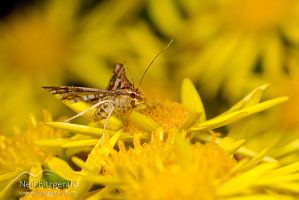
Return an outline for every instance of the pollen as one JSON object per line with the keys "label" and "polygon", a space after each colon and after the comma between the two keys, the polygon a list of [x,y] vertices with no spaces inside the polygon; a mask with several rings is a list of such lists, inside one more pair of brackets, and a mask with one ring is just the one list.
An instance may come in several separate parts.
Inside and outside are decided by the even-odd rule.
{"label": "pollen", "polygon": [[110,174],[116,174],[124,181],[119,190],[124,193],[128,199],[144,199],[144,194],[146,194],[148,200],[171,199],[216,199],[216,194],[217,182],[226,176],[231,168],[236,164],[235,160],[230,157],[218,146],[212,143],[191,145],[187,139],[179,136],[174,143],[169,140],[163,141],[153,138],[150,143],[145,143],[141,145],[136,137],[134,141],[134,148],[128,148],[127,150],[122,142],[119,143],[119,151],[114,151],[109,158],[106,158],[106,162],[105,173]]}
{"label": "pollen", "polygon": [[188,111],[180,104],[175,102],[168,101],[164,101],[166,102],[154,104],[148,111],[147,109],[147,114],[157,122],[158,122],[161,127],[165,130],[169,130],[174,128],[178,128],[182,126],[187,119],[189,115]]}

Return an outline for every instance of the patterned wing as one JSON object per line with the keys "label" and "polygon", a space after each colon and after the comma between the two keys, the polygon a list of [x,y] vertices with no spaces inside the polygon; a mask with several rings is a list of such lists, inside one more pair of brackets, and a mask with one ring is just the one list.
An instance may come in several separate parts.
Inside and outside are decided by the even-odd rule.
{"label": "patterned wing", "polygon": [[112,78],[111,78],[107,89],[110,90],[115,90],[130,89],[134,89],[134,87],[131,82],[127,79],[124,66],[121,64],[116,64],[114,68],[113,74]]}
{"label": "patterned wing", "polygon": [[70,103],[74,103],[82,101],[87,102],[93,104],[93,103],[98,101],[101,99],[105,99],[110,96],[113,95],[114,91],[106,90],[102,90],[94,88],[79,87],[69,86],[51,87],[53,86],[44,86],[46,87],[42,87],[54,95],[58,95],[61,100],[66,100],[72,102]]}

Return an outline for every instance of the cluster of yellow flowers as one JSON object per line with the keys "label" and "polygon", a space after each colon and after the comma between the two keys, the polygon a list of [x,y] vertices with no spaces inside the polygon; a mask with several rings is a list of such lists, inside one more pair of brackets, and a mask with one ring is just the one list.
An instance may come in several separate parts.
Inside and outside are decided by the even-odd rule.
{"label": "cluster of yellow flowers", "polygon": [[[246,140],[236,140],[229,136],[235,132],[242,133],[244,126],[239,124],[233,128],[226,134],[217,131],[219,128],[240,120],[246,120],[249,116],[286,101],[288,97],[280,97],[261,102],[261,97],[268,85],[264,85],[254,90],[225,112],[213,118],[207,120],[201,99],[190,79],[185,79],[182,84],[181,103],[167,102],[155,104],[150,112],[144,111],[132,111],[125,124],[113,116],[109,122],[107,132],[109,136],[107,142],[102,144],[100,138],[103,131],[103,123],[83,125],[51,121],[51,117],[46,117],[47,122],[37,123],[35,119],[31,117],[31,126],[25,134],[17,134],[12,141],[4,137],[1,142],[2,154],[8,159],[2,160],[3,166],[0,182],[5,186],[1,193],[2,199],[8,196],[13,188],[17,189],[19,196],[26,185],[32,192],[25,195],[24,199],[50,198],[61,199],[186,199],[240,199],[247,198],[268,199],[295,198],[298,193],[298,175],[299,167],[298,162],[284,163],[282,159],[292,154],[293,142],[283,146],[290,151],[275,153],[271,151],[275,144],[267,145],[262,151],[257,152],[247,147]],[[30,174],[27,185],[18,180],[25,172]],[[40,174],[50,172],[49,177]],[[11,162],[15,163],[12,168]]]}
{"label": "cluster of yellow flowers", "polygon": [[[298,125],[299,81],[299,2],[295,0],[226,0],[212,0],[208,1],[186,0],[141,1],[135,0],[88,1],[76,0],[49,0],[21,8],[0,19],[0,106],[0,199],[146,199],[150,200],[181,199],[219,199],[223,200],[254,199],[299,199],[299,129]],[[78,124],[61,122],[71,111],[42,90],[41,86],[74,84],[104,89],[110,79],[112,63],[120,62],[129,67],[132,80],[139,80],[147,65],[172,37],[175,41],[155,62],[147,73],[141,89],[149,101],[149,108],[134,109],[121,119],[111,116],[105,129],[106,119],[96,122],[82,121]],[[67,106],[78,113],[87,109],[89,105],[79,102]],[[41,112],[45,107],[48,111],[43,112],[44,120],[40,123]],[[237,101],[230,109],[223,112],[224,108]],[[261,99],[267,88],[267,100]],[[104,131],[106,135],[104,142],[100,139]],[[27,121],[29,112],[35,113]]]}

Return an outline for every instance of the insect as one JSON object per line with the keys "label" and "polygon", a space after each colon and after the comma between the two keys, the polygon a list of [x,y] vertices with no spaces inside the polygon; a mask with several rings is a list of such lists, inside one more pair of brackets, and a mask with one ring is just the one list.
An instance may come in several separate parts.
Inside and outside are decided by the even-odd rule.
{"label": "insect", "polygon": [[114,67],[113,75],[110,80],[109,84],[106,90],[100,89],[83,87],[71,86],[61,86],[57,87],[53,86],[48,86],[42,87],[47,90],[54,95],[59,95],[60,99],[73,103],[80,102],[86,102],[91,105],[89,108],[81,112],[65,121],[68,122],[94,109],[95,109],[94,118],[95,120],[106,119],[105,125],[104,126],[102,140],[104,139],[106,127],[111,116],[114,113],[121,116],[131,110],[144,105],[147,105],[147,101],[145,96],[139,91],[139,88],[145,75],[149,68],[156,59],[163,51],[169,47],[173,40],[171,40],[165,48],[160,51],[150,63],[143,74],[137,88],[127,79],[124,66],[121,64],[116,64]]}
{"label": "insect", "polygon": [[133,84],[127,79],[124,66],[121,64],[116,64],[114,67],[113,75],[106,90],[93,88],[70,86],[62,86],[56,87],[48,86],[42,87],[47,90],[54,95],[59,95],[60,99],[64,101],[68,101],[72,103],[75,103],[83,101],[91,105],[92,106],[80,113],[65,121],[68,122],[80,116],[93,109],[97,109],[94,115],[94,120],[108,119],[114,111],[117,115],[121,115],[134,108],[139,107],[146,104],[146,99],[144,95],[137,89],[139,88],[134,88]]}

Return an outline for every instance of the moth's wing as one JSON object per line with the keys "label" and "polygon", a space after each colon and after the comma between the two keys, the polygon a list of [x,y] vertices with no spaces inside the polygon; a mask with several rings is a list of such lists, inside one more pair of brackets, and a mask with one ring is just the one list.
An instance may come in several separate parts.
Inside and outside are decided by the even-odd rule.
{"label": "moth's wing", "polygon": [[51,94],[56,95],[62,100],[65,101],[69,101],[70,103],[74,103],[83,101],[91,104],[95,102],[100,100],[105,99],[113,94],[115,92],[108,90],[102,90],[94,88],[79,87],[69,86],[62,86],[58,87],[48,86],[42,87],[51,93]]}
{"label": "moth's wing", "polygon": [[134,87],[131,82],[127,79],[124,66],[121,64],[116,64],[114,67],[113,76],[111,78],[107,89],[110,90],[116,90],[129,89],[133,89]]}

